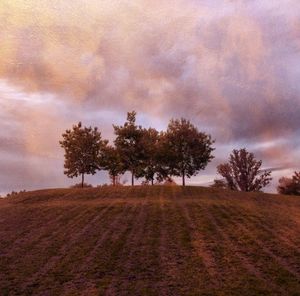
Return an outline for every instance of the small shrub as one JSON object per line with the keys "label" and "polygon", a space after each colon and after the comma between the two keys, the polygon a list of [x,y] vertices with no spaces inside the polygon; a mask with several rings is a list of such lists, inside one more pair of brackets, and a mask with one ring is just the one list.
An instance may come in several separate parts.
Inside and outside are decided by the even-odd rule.
{"label": "small shrub", "polygon": [[82,187],[82,183],[78,183],[69,187],[72,188],[92,188],[93,186],[91,184],[83,183],[83,185]]}
{"label": "small shrub", "polygon": [[97,188],[101,188],[110,186],[114,186],[111,184],[103,183],[105,184],[100,184],[95,187]]}
{"label": "small shrub", "polygon": [[22,190],[18,192],[16,191],[12,191],[12,192],[7,194],[6,197],[13,197],[25,192],[26,192],[26,190]]}
{"label": "small shrub", "polygon": [[151,183],[147,180],[145,180],[141,182],[141,186],[149,186],[150,184]]}
{"label": "small shrub", "polygon": [[213,184],[209,186],[212,188],[223,189],[229,189],[227,184],[225,180],[219,179],[215,179]]}
{"label": "small shrub", "polygon": [[279,194],[292,195],[300,195],[300,173],[295,172],[294,176],[292,178],[284,177],[280,178],[279,180],[279,184],[277,188],[277,190]]}
{"label": "small shrub", "polygon": [[162,185],[169,186],[177,186],[177,183],[170,177],[168,177],[162,184]]}

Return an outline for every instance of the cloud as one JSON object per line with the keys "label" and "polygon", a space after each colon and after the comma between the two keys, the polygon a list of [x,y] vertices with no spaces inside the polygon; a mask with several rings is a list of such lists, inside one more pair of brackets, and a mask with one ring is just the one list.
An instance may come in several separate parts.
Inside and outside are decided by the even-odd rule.
{"label": "cloud", "polygon": [[[111,123],[124,120],[126,111],[136,109],[142,116],[142,121],[162,129],[170,117],[188,117],[201,128],[213,134],[217,147],[216,154],[218,160],[225,159],[232,148],[249,147],[265,159],[269,166],[286,166],[299,160],[297,147],[292,145],[299,136],[300,88],[300,35],[299,24],[300,4],[297,0],[277,1],[236,1],[193,0],[158,1],[138,0],[133,2],[112,0],[96,1],[69,0],[39,1],[3,0],[0,4],[1,45],[0,54],[0,120],[4,127],[0,134],[0,158],[7,154],[39,157],[46,160],[63,158],[57,143],[62,131],[81,119],[88,124],[99,125],[105,137],[113,139]],[[278,138],[280,143],[255,149],[257,145],[271,142]]]}

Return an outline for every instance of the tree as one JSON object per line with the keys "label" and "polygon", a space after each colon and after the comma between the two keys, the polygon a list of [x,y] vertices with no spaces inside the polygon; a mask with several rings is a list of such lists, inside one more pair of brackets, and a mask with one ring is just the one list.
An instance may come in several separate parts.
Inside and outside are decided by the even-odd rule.
{"label": "tree", "polygon": [[83,127],[80,121],[78,124],[73,126],[71,130],[67,130],[62,136],[63,140],[59,142],[61,147],[65,149],[65,160],[64,167],[65,169],[64,174],[71,178],[80,176],[80,174],[82,178],[81,183],[82,188],[84,185],[84,174],[90,174],[94,175],[98,169],[101,169],[101,165],[100,161],[103,157],[102,155],[103,149],[107,144],[107,140],[102,140],[101,134],[95,126],[95,128],[89,127]]}
{"label": "tree", "polygon": [[112,185],[115,186],[123,186],[123,183],[121,183],[121,175],[116,175],[112,176],[114,175],[109,175],[110,180]]}
{"label": "tree", "polygon": [[224,181],[228,189],[234,190],[238,190],[236,185],[234,181],[234,177],[232,175],[232,169],[229,163],[223,163],[225,164],[220,164],[217,168],[218,173],[222,176],[223,176],[225,180]]}
{"label": "tree", "polygon": [[283,177],[279,179],[279,184],[277,188],[277,190],[279,194],[294,195],[300,195],[300,172],[294,172],[294,174],[292,177],[292,178]]}
{"label": "tree", "polygon": [[153,128],[152,128],[142,130],[141,146],[143,151],[142,156],[141,162],[137,174],[138,177],[144,177],[147,183],[151,182],[151,185],[154,185],[155,174],[159,178],[158,174],[162,173],[160,164],[159,159],[159,155],[160,135],[158,131]]}
{"label": "tree", "polygon": [[163,136],[163,148],[164,162],[168,170],[170,175],[182,177],[182,185],[185,186],[185,179],[186,177],[190,178],[191,176],[196,175],[199,171],[204,169],[213,157],[211,153],[215,149],[211,147],[214,142],[211,138],[211,136],[201,132],[187,120],[182,118],[179,120],[171,120],[169,124],[166,132]]}
{"label": "tree", "polygon": [[121,157],[119,152],[115,147],[108,145],[104,148],[103,155],[103,168],[108,171],[110,179],[111,179],[113,186],[117,185],[120,180],[119,179],[120,174],[124,174],[124,166],[121,160]]}
{"label": "tree", "polygon": [[261,170],[262,160],[257,161],[255,158],[253,153],[249,153],[246,149],[241,149],[239,150],[233,150],[232,154],[230,155],[228,163],[221,164],[217,167],[218,173],[224,177],[226,181],[228,188],[238,191],[260,191],[264,187],[268,185],[272,179],[270,176],[272,171],[265,170]]}
{"label": "tree", "polygon": [[300,186],[300,171],[298,172],[294,172],[294,174],[292,178],[293,178],[294,183]]}
{"label": "tree", "polygon": [[134,178],[137,177],[141,166],[141,160],[143,157],[142,136],[143,136],[142,127],[136,125],[136,112],[132,111],[127,113],[127,120],[123,126],[117,126],[113,125],[116,138],[114,142],[116,147],[120,154],[121,160],[124,166],[124,171],[131,171],[131,181],[132,187],[134,184]]}

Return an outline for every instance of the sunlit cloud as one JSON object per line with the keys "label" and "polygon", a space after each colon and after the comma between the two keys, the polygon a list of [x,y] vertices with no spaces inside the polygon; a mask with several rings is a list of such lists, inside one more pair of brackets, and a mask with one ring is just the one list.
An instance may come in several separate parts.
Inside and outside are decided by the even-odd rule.
{"label": "sunlit cloud", "polygon": [[[2,128],[0,132],[0,163],[5,169],[5,178],[1,176],[0,188],[13,187],[14,173],[32,171],[32,177],[24,177],[23,187],[56,186],[63,179],[61,167],[52,170],[52,177],[48,179],[45,174],[39,174],[33,169],[46,164],[52,168],[63,161],[63,153],[57,143],[63,130],[80,120],[86,124],[98,125],[107,139],[113,140],[112,122],[119,124],[124,121],[127,111],[135,109],[138,113],[140,123],[160,130],[166,128],[169,118],[183,116],[192,120],[199,128],[211,133],[216,140],[216,158],[205,173],[201,182],[214,178],[216,165],[227,158],[229,152],[234,148],[248,147],[264,160],[265,166],[288,168],[300,164],[298,144],[300,120],[300,32],[299,28],[300,4],[298,0],[276,1],[261,0],[247,1],[182,0],[168,1],[155,1],[139,0],[135,1],[59,0],[54,1],[42,0],[3,0],[0,4],[0,117]],[[23,158],[19,165],[6,161],[8,155],[13,159]]]}

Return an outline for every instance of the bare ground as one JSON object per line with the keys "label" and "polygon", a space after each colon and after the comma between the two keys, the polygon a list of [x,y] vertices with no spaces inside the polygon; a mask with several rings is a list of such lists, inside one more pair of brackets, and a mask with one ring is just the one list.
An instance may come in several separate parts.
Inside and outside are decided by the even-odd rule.
{"label": "bare ground", "polygon": [[300,199],[296,197],[269,195],[259,193],[247,194],[193,187],[154,187],[83,189],[67,189],[47,190],[27,193],[0,202],[0,295],[185,295],[300,295]]}

